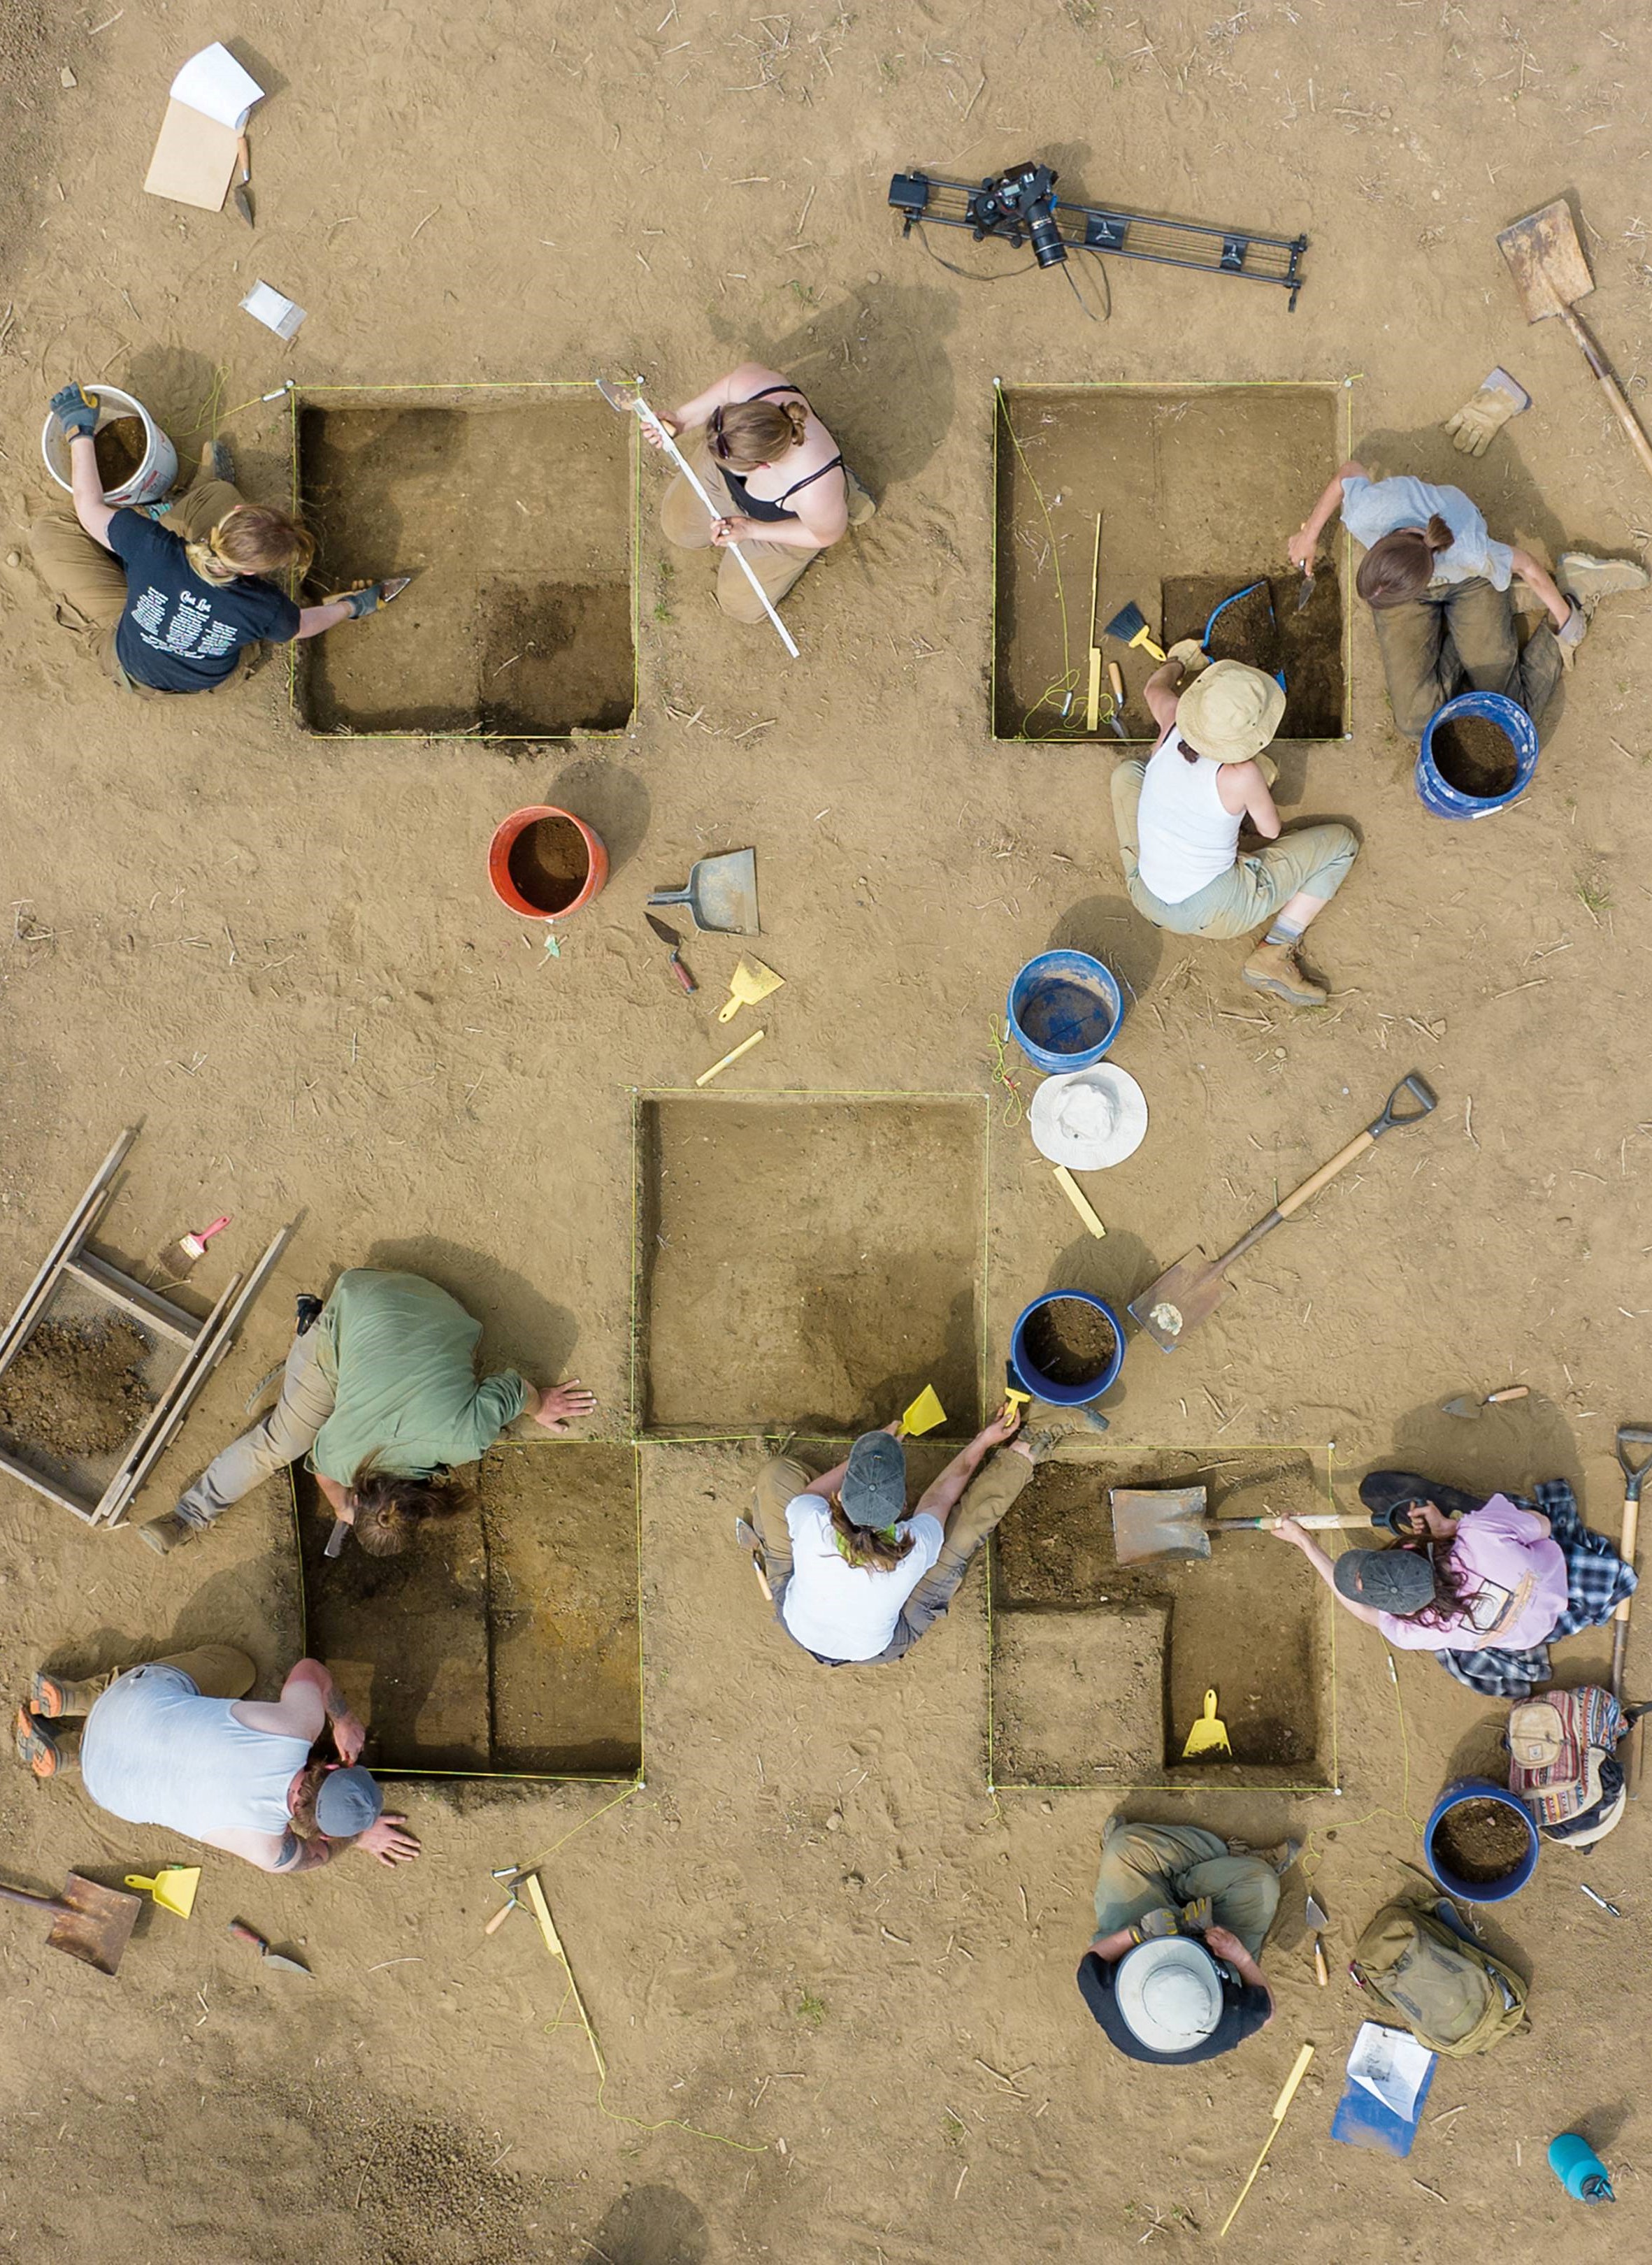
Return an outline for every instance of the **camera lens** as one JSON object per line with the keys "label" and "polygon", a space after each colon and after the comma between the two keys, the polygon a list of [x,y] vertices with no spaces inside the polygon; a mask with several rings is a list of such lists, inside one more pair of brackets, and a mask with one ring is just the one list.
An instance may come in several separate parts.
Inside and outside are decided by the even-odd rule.
{"label": "camera lens", "polygon": [[1035,208],[1030,219],[1029,230],[1031,245],[1040,268],[1047,268],[1064,262],[1067,255],[1066,245],[1059,232],[1052,210],[1045,204]]}

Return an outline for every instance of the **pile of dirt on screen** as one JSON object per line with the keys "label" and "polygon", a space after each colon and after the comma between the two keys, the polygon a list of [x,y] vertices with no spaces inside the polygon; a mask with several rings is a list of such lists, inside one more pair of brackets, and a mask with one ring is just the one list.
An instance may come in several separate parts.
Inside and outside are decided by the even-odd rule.
{"label": "pile of dirt on screen", "polygon": [[333,1518],[312,1478],[295,1474],[308,1648],[325,1663],[368,1730],[366,1760],[379,1770],[624,1777],[639,1766],[641,1737],[635,1464],[630,1448],[585,1444],[499,1448],[447,1482],[448,1513],[417,1528],[400,1555],[371,1555],[352,1536],[337,1559],[324,1555]]}
{"label": "pile of dirt on screen", "polygon": [[[1263,1531],[1212,1533],[1208,1557],[1161,1556],[1121,1564],[1114,1545],[1110,1490],[1205,1487],[1208,1516],[1283,1516],[1327,1506],[1306,1450],[1117,1451],[1044,1463],[999,1527],[993,1541],[993,1771],[998,1783],[1118,1784],[1194,1781],[1279,1786],[1325,1781],[1329,1717],[1324,1591],[1301,1554]],[[1183,1762],[1183,1748],[1211,1688],[1227,1730],[1232,1754]]]}
{"label": "pile of dirt on screen", "polygon": [[16,1357],[0,1373],[0,1437],[12,1452],[31,1461],[69,1464],[120,1450],[140,1428],[156,1404],[142,1374],[152,1348],[142,1331],[130,1321],[121,1317],[79,1327],[48,1319],[39,1323]]}

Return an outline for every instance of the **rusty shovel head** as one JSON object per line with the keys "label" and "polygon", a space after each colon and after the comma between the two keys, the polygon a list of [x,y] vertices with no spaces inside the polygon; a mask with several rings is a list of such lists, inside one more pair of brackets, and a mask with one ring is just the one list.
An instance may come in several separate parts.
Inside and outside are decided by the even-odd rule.
{"label": "rusty shovel head", "polygon": [[1174,1352],[1186,1335],[1204,1322],[1226,1295],[1228,1285],[1200,1248],[1186,1255],[1128,1304],[1127,1312],[1166,1352]]}
{"label": "rusty shovel head", "polygon": [[69,1907],[57,1914],[47,1939],[48,1946],[78,1959],[108,1976],[115,1975],[143,1901],[142,1896],[108,1888],[73,1872],[68,1875],[60,1901]]}
{"label": "rusty shovel head", "polygon": [[1592,292],[1593,283],[1568,204],[1561,198],[1514,222],[1499,233],[1497,240],[1507,263],[1529,323],[1553,317]]}

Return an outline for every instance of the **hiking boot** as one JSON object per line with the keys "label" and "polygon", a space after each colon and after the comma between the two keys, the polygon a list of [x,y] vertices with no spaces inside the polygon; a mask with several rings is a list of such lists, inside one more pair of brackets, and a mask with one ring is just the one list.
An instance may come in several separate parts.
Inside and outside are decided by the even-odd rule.
{"label": "hiking boot", "polygon": [[1446,1517],[1462,1517],[1482,1507],[1488,1497],[1430,1480],[1417,1473],[1380,1468],[1366,1475],[1357,1489],[1361,1502],[1371,1513],[1373,1525],[1386,1527],[1399,1535],[1409,1534],[1411,1528],[1395,1522],[1400,1513],[1415,1501],[1430,1502]]}
{"label": "hiking boot", "polygon": [[1554,579],[1560,590],[1590,613],[1599,598],[1644,588],[1650,579],[1647,569],[1635,561],[1597,558],[1583,552],[1564,552],[1561,557]]}
{"label": "hiking boot", "polygon": [[106,1676],[79,1682],[40,1670],[33,1678],[28,1710],[33,1716],[52,1719],[85,1716],[112,1679]]}
{"label": "hiking boot", "polygon": [[1328,989],[1303,973],[1296,957],[1298,946],[1294,942],[1273,944],[1264,942],[1255,949],[1241,969],[1241,980],[1249,987],[1264,992],[1296,1007],[1322,1007],[1328,1000]]}
{"label": "hiking boot", "polygon": [[1265,1847],[1256,1847],[1241,1840],[1230,1839],[1226,1845],[1231,1856],[1254,1856],[1268,1865],[1277,1876],[1283,1876],[1297,1861],[1304,1845],[1299,1839],[1289,1839]]}
{"label": "hiking boot", "polygon": [[78,1730],[51,1731],[25,1708],[18,1708],[14,1722],[14,1744],[18,1759],[38,1780],[47,1781],[77,1766],[80,1734]]}
{"label": "hiking boot", "polygon": [[139,1538],[156,1554],[164,1556],[183,1544],[195,1539],[200,1529],[172,1512],[146,1522],[136,1528]]}
{"label": "hiking boot", "polygon": [[200,482],[221,481],[233,484],[235,477],[234,461],[228,444],[222,440],[215,439],[203,445],[200,454],[200,470],[197,477]]}
{"label": "hiking boot", "polygon": [[1093,1409],[1069,1410],[1069,1420],[1054,1423],[1033,1431],[1026,1431],[1020,1435],[1018,1443],[1024,1446],[1035,1467],[1051,1459],[1065,1440],[1077,1431],[1087,1431],[1099,1433],[1109,1429],[1108,1419]]}
{"label": "hiking boot", "polygon": [[845,470],[848,526],[855,528],[869,522],[876,514],[878,506],[876,499],[846,464]]}

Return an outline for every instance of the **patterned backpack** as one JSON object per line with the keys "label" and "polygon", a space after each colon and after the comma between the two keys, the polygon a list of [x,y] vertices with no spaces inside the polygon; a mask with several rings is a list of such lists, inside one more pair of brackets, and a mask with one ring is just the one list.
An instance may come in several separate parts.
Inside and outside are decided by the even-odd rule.
{"label": "patterned backpack", "polygon": [[1627,1714],[1606,1688],[1586,1686],[1576,1688],[1555,1688],[1512,1707],[1505,1738],[1510,1758],[1510,1790],[1529,1808],[1545,1839],[1579,1848],[1589,1847],[1618,1825],[1627,1803],[1624,1773],[1614,1751],[1639,1709]]}

